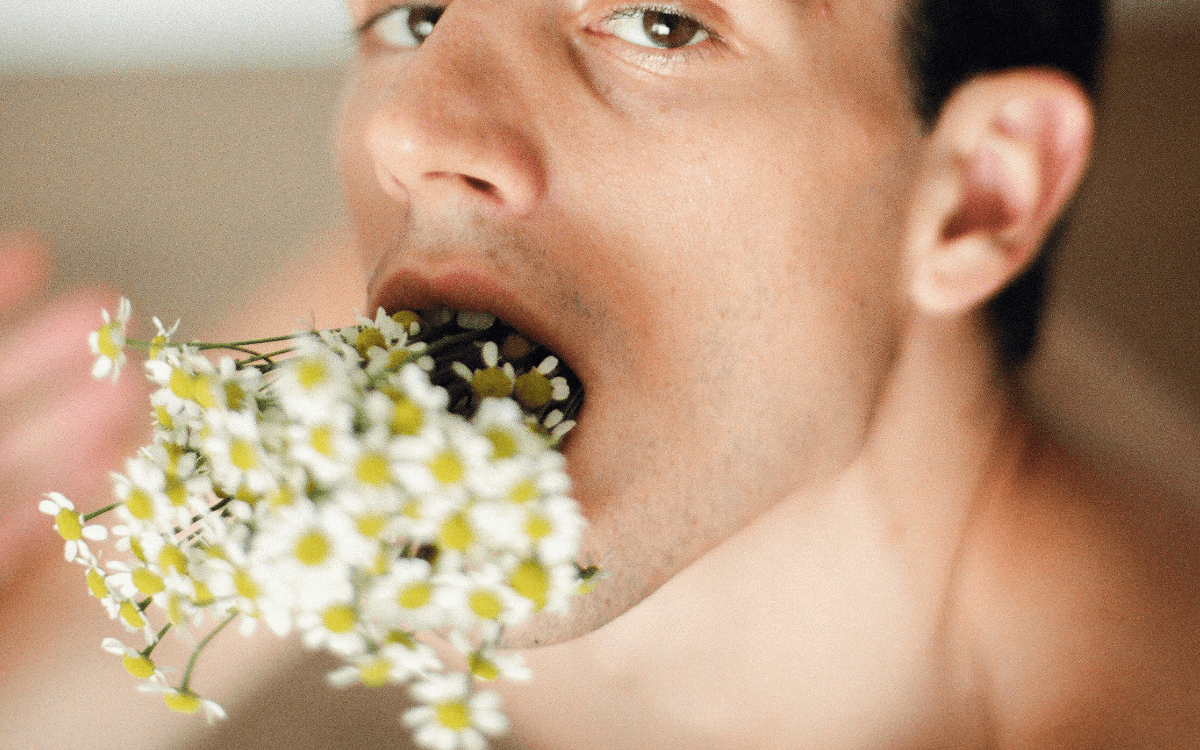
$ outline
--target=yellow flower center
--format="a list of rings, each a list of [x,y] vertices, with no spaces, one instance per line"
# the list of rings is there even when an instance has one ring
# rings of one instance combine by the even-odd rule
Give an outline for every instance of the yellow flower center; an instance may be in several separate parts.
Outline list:
[[[443,484],[453,484],[461,481],[465,470],[463,464],[451,450],[444,450],[429,462],[428,467],[436,479]]]
[[[146,621],[138,607],[131,601],[124,601],[119,608],[119,614],[130,627],[137,628],[141,628],[146,625]]]
[[[399,370],[416,356],[410,350],[403,348],[396,348],[390,351],[388,358],[387,369],[394,372]]]
[[[154,508],[152,499],[144,490],[134,487],[129,493],[125,501],[125,506],[129,513],[136,519],[145,521],[154,518]]]
[[[148,355],[151,359],[155,358],[160,354],[167,344],[167,336],[160,334],[151,339]]]
[[[514,387],[514,394],[519,402],[528,409],[535,409],[545,405],[551,400],[553,393],[551,382],[539,371],[535,369],[518,377]]]
[[[513,383],[505,372],[499,367],[489,367],[476,372],[472,379],[472,387],[478,398],[495,397],[507,397],[513,392]]]
[[[90,568],[86,574],[86,581],[90,592],[95,598],[102,599],[109,597],[109,592],[103,574],[94,568]]]
[[[359,670],[360,678],[361,682],[367,686],[376,687],[386,684],[388,681],[391,665],[390,661],[384,657],[380,657],[372,661],[362,665]]]
[[[455,513],[444,522],[439,533],[439,543],[444,548],[462,552],[467,550],[473,540],[474,536],[467,520],[463,514]]]
[[[309,436],[309,440],[312,448],[322,455],[328,457],[332,457],[333,453],[333,430],[331,426],[327,425],[319,425],[311,429]]]
[[[188,714],[194,713],[201,707],[201,701],[197,696],[189,692],[178,692],[164,694],[164,702],[169,709],[176,712]]]
[[[58,531],[64,540],[71,541],[78,541],[82,539],[82,524],[81,517],[77,512],[63,507],[55,516],[55,523]]]
[[[473,653],[469,659],[469,669],[474,676],[485,681],[491,681],[497,679],[500,674],[499,670],[495,664],[478,653]]]
[[[141,568],[132,572],[132,580],[136,588],[142,593],[148,596],[152,596],[165,590],[165,584],[162,578],[148,569]]]
[[[296,558],[305,565],[316,566],[325,562],[330,553],[330,545],[328,540],[321,532],[313,530],[301,535],[296,543],[294,551]]]
[[[356,338],[355,347],[358,352],[363,358],[367,358],[369,352],[372,347],[386,348],[386,342],[382,333],[377,329],[373,327],[364,327],[358,334]]]
[[[281,485],[271,493],[269,497],[270,504],[275,507],[290,506],[294,501],[294,494],[290,487],[286,485]]]
[[[552,533],[553,529],[552,525],[546,517],[540,514],[531,514],[525,525],[526,534],[532,539],[537,540],[544,538]]]
[[[252,600],[256,599],[260,595],[260,590],[257,584],[245,570],[238,569],[235,573],[233,579],[235,589],[239,596]],[[197,599],[200,599],[200,584],[197,584]],[[211,592],[209,596],[211,599]]]
[[[498,619],[503,610],[503,606],[498,596],[488,590],[476,590],[468,596],[468,606],[474,614],[482,619],[491,620]]]
[[[419,407],[409,399],[401,397],[394,402],[390,424],[393,434],[414,435],[418,433],[423,424],[423,415]]]
[[[98,336],[97,347],[101,355],[115,360],[120,355],[123,344],[123,335],[120,331],[120,326],[119,322],[111,322],[101,326],[98,332]]]
[[[243,471],[247,471],[256,468],[258,464],[258,458],[253,443],[247,439],[236,437],[231,440],[229,451],[230,459],[234,466]]]
[[[176,479],[168,482],[165,493],[172,504],[177,507],[184,505],[188,497],[188,491],[185,485]]]
[[[178,594],[171,594],[168,601],[167,612],[168,621],[174,626],[178,627],[183,625],[186,617],[182,604],[183,600]]]
[[[496,459],[502,459],[509,458],[515,455],[517,446],[516,441],[511,433],[500,428],[492,428],[485,433],[486,437],[489,439],[493,446],[493,457]]]
[[[376,452],[367,452],[362,455],[355,464],[355,475],[362,483],[378,487],[387,484],[391,478],[390,470],[386,457]]]
[[[407,609],[417,609],[425,605],[430,601],[432,592],[431,586],[427,583],[421,582],[408,585],[399,592],[396,600],[400,607]]]
[[[538,493],[536,485],[532,479],[525,479],[513,486],[509,493],[509,497],[511,501],[517,504],[521,504],[529,501],[537,497]]]
[[[391,315],[392,320],[402,326],[407,333],[412,333],[411,328],[414,324],[419,323],[419,316],[414,312],[407,310],[401,310]]]
[[[168,387],[173,394],[182,399],[191,399],[193,394],[193,377],[181,368],[174,368],[171,373],[168,383]]]
[[[387,524],[388,516],[381,513],[376,513],[372,514],[365,514],[356,518],[356,526],[359,533],[366,537],[371,538],[375,537],[383,532]]]
[[[164,546],[158,557],[158,564],[165,572],[173,569],[180,574],[187,574],[188,560],[186,556],[179,548],[172,545]]]
[[[224,391],[227,408],[236,411],[241,409],[246,395],[244,391],[239,384],[233,381],[227,381],[224,386]]]
[[[463,701],[447,701],[437,705],[436,710],[437,719],[444,726],[452,730],[462,730],[471,726],[469,708]]]
[[[174,429],[174,422],[168,410],[162,405],[155,406],[155,416],[160,426],[165,430],[169,431]]]
[[[326,381],[328,377],[328,370],[326,365],[323,361],[313,358],[306,358],[298,364],[296,376],[298,383],[307,390],[314,390]]]
[[[199,581],[194,581],[194,587],[195,593],[192,601],[198,606],[203,607],[207,606],[215,602],[215,598],[207,584]],[[235,586],[241,595],[242,589],[237,583],[237,578],[235,575]],[[250,585],[255,591],[251,593],[256,593],[257,588],[252,581],[248,581]]]
[[[191,398],[205,409],[209,409],[215,406],[215,398],[212,389],[212,376],[206,373],[199,373],[194,376],[192,383],[192,389]]]
[[[155,667],[152,661],[146,657],[130,655],[124,657],[122,662],[125,669],[132,675],[140,679],[145,679],[150,677],[155,672]]]
[[[326,609],[322,615],[323,624],[328,630],[334,633],[347,633],[353,629],[357,621],[357,617],[354,609],[347,605],[335,605]]]
[[[513,573],[509,582],[511,587],[520,594],[534,603],[536,610],[540,610],[545,606],[549,584],[549,579],[546,571],[540,564],[533,560],[526,560]]]

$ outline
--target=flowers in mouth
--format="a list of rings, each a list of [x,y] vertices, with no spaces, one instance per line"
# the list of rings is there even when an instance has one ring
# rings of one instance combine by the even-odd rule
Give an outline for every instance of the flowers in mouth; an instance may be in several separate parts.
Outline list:
[[[554,356],[486,313],[378,313],[347,328],[220,344],[172,342],[176,330],[155,319],[156,334],[146,342],[126,337],[131,305],[123,298],[114,319],[105,310],[102,327],[88,341],[96,356],[95,377],[117,377],[130,347],[147,352],[146,371],[159,390],[151,396],[155,436],[113,479],[115,503],[84,515],[58,492],[40,502],[65,542],[65,557],[84,566],[88,589],[126,630],[143,638],[140,648],[109,637],[103,645],[172,710],[223,718],[221,706],[196,694],[190,682],[199,656],[210,641],[236,620],[245,634],[261,620],[278,634],[298,630],[306,647],[330,649],[346,661],[329,679],[334,685],[408,683],[419,705],[404,715],[419,745],[434,748],[481,748],[507,725],[495,694],[477,686],[498,677],[527,677],[521,656],[496,651],[503,631],[538,611],[563,612],[595,575],[576,561],[583,526],[557,446],[570,428],[583,396],[578,379]],[[155,649],[172,631],[204,631],[177,685],[153,658]],[[425,632],[447,637],[468,658],[468,674],[450,673],[420,636]],[[111,528],[91,521],[111,512],[116,522]],[[88,546],[108,539],[110,548]]]

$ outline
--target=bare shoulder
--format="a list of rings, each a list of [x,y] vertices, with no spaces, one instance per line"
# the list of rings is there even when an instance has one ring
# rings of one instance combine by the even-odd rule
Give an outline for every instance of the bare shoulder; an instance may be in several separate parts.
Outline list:
[[[1177,499],[1131,485],[1078,462],[1046,437],[1032,433],[1026,447],[1015,459],[1012,486],[981,503],[961,558],[959,626],[995,742],[998,747],[1173,747],[1200,747],[1200,542],[1195,511]]]

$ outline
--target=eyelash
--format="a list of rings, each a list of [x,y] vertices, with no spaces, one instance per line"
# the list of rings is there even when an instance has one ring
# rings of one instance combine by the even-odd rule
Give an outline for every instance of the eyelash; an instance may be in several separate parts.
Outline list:
[[[640,62],[659,67],[682,62],[704,52],[713,45],[722,43],[720,36],[706,24],[676,6],[661,4],[639,4],[621,7],[607,14],[603,19],[588,26],[588,30],[618,39],[630,48],[628,54],[638,58]],[[705,37],[698,42],[672,48],[639,45],[620,38],[603,29],[604,25],[623,18],[631,18],[646,12],[656,12],[675,16],[698,25]],[[393,12],[406,8],[412,9],[436,7],[445,8],[431,3],[414,2],[392,4],[374,13],[354,29],[355,39],[361,44],[367,40],[377,23]]]

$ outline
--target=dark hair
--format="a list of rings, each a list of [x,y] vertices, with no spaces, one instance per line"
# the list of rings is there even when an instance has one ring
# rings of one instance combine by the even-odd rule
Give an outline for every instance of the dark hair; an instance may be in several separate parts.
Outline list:
[[[1107,27],[1105,0],[908,0],[900,16],[901,50],[911,88],[914,108],[927,130],[932,128],[948,98],[958,86],[979,73],[1029,66],[1053,67],[1074,76],[1095,101],[1098,93],[1098,69]],[[1027,360],[1036,342],[1052,257],[1063,235],[1064,221],[1058,221],[1035,261],[985,306],[985,317],[994,335],[999,364],[1007,373],[1017,370]]]

